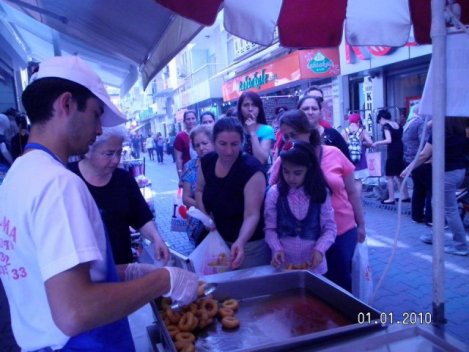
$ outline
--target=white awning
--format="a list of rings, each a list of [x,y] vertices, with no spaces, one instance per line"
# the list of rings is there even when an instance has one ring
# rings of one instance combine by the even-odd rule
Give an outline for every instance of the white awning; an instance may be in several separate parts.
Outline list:
[[[51,0],[7,0],[0,4],[0,34],[3,43],[7,42],[9,47],[2,49],[2,55],[10,56],[10,62],[17,67],[26,67],[27,61],[32,60],[39,61],[57,54],[78,54],[95,68],[106,83],[120,88],[123,92],[127,91],[138,78],[138,70],[141,74],[144,86],[203,28],[200,24],[181,17],[153,1],[147,0],[119,0],[107,1],[85,0],[73,1]]]

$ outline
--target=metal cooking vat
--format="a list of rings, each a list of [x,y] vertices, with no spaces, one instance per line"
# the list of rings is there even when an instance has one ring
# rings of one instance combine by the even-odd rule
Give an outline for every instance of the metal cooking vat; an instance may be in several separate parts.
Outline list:
[[[378,323],[380,312],[365,304],[320,276],[315,275],[307,271],[291,271],[257,277],[221,282],[213,295],[215,299],[222,300],[233,298],[240,300],[240,306],[236,315],[241,322],[241,326],[234,331],[224,330],[218,322],[199,332],[196,347],[196,351],[273,351],[290,350],[294,347],[323,343],[344,335],[352,334],[356,335],[381,328]],[[165,351],[176,351],[155,305],[156,324],[161,327],[159,337]],[[358,324],[357,319],[359,313],[369,314],[372,324]]]

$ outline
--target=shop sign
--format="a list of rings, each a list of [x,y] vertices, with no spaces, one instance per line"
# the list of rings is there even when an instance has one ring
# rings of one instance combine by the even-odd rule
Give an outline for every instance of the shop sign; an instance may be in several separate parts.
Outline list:
[[[243,91],[249,90],[260,92],[300,80],[307,79],[322,78],[336,76],[340,74],[340,63],[339,54],[337,48],[324,48],[326,49],[298,50],[281,58],[254,69],[244,74],[225,82],[222,88],[224,101],[229,101],[237,99]]]
[[[363,86],[364,103],[365,117],[363,123],[370,136],[373,136],[373,131],[372,127],[373,121],[372,117],[373,103],[373,85],[372,80],[368,77],[364,77]]]
[[[322,52],[318,51],[314,57],[307,65],[310,70],[316,73],[323,73],[327,72],[333,67],[333,63],[330,59],[325,56],[324,56]]]
[[[273,74],[270,74],[266,73],[266,69],[262,69],[260,76],[258,71],[254,72],[255,73],[251,76],[247,75],[244,80],[240,82],[239,87],[239,91],[243,91],[247,90],[251,88],[255,88],[260,89],[262,85],[266,84],[269,80],[275,80],[275,79],[277,75]]]

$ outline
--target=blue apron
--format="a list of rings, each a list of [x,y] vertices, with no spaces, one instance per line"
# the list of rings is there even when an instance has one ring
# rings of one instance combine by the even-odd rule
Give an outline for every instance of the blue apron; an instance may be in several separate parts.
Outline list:
[[[78,335],[71,337],[67,343],[60,351],[64,352],[85,351],[118,352],[134,352],[135,348],[131,334],[128,320],[125,318],[115,322],[89,330]],[[113,258],[107,230],[104,225],[106,240],[106,267],[107,275],[104,282],[120,282]],[[62,162],[55,154],[43,145],[36,143],[28,143],[24,149],[39,149],[49,154],[57,161]],[[38,351],[53,351],[49,347]]]
[[[135,351],[135,347],[133,341],[128,320],[125,318],[103,326],[101,326],[72,337],[61,350],[63,352],[86,351],[117,352],[131,352]],[[106,254],[107,260],[106,259],[107,276],[104,282],[116,282],[120,281],[118,276],[109,241],[107,230],[105,229],[106,234],[107,248]]]

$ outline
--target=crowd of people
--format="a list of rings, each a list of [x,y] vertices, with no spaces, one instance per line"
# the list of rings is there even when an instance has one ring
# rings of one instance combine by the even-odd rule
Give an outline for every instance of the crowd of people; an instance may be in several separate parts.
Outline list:
[[[185,206],[198,208],[211,219],[209,227],[190,217],[186,235],[197,246],[209,231],[217,230],[230,249],[229,259],[232,270],[270,264],[278,268],[301,267],[326,277],[346,290],[352,291],[352,257],[357,243],[366,240],[365,218],[361,200],[362,180],[367,177],[366,148],[386,145],[388,154],[385,169],[388,185],[388,197],[383,204],[394,204],[394,181],[411,172],[415,183],[421,180],[412,197],[412,219],[431,223],[431,179],[428,174],[432,139],[430,135],[422,151],[418,153],[418,140],[425,135],[425,124],[416,109],[403,127],[393,121],[388,111],[380,110],[375,121],[382,127],[383,138],[373,141],[356,113],[348,116],[349,126],[340,133],[322,119],[323,92],[314,86],[298,100],[296,108],[280,107],[276,112],[276,129],[269,125],[261,97],[253,91],[242,92],[236,108],[217,118],[212,112],[184,111],[182,131],[168,139],[157,133],[144,139],[136,134],[130,136],[122,126],[126,119],[112,103],[97,75],[78,57],[55,57],[42,63],[36,76],[23,93],[22,101],[31,125],[29,129],[23,114],[15,116],[16,132],[8,137],[12,119],[0,114],[0,163],[4,177],[0,193],[0,211],[6,222],[0,234],[2,254],[7,255],[12,271],[0,275],[10,303],[13,332],[22,349],[32,351],[72,350],[116,346],[116,350],[134,351],[126,316],[159,296],[170,297],[182,305],[192,302],[197,297],[198,279],[195,274],[179,268],[136,263],[131,253],[131,231],[136,230],[152,244],[156,260],[167,266],[169,252],[135,179],[119,166],[127,147],[138,160],[143,144],[150,159],[163,163],[164,149],[171,148]],[[449,254],[468,255],[464,229],[456,214],[454,190],[462,183],[467,165],[467,123],[456,119],[447,119],[445,186],[445,216],[454,235],[454,245],[445,249]],[[404,187],[402,201],[411,201]],[[70,164],[70,156],[82,156]]]

